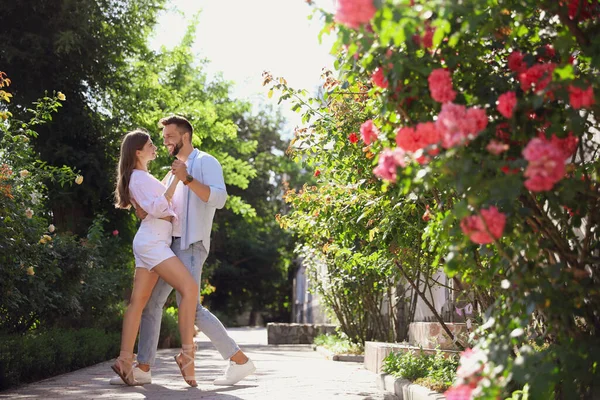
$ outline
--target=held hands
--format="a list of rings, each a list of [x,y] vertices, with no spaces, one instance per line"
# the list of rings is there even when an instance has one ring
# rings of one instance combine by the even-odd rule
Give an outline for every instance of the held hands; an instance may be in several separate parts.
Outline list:
[[[175,177],[180,180],[183,181],[185,180],[188,174],[187,169],[187,167],[185,163],[179,160],[175,160],[172,164],[171,170]]]

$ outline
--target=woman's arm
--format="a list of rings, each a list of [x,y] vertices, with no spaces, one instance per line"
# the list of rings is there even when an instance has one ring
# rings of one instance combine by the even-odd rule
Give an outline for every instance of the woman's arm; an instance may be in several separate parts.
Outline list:
[[[173,176],[171,183],[165,192],[164,195],[167,199],[169,203],[171,203],[172,197],[175,191],[176,187],[180,180],[177,176]]]
[[[149,214],[156,218],[160,218],[168,216],[176,216],[170,205],[170,201],[173,195],[177,181],[172,182],[170,186],[165,190],[163,185],[149,175],[138,175],[130,183],[130,192],[133,198],[141,208]]]

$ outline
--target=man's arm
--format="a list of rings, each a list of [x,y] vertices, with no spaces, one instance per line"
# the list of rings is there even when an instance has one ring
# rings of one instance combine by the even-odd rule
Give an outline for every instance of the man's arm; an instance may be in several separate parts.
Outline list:
[[[221,166],[215,158],[209,156],[205,156],[196,163],[192,172],[192,176],[194,176],[194,180],[188,184],[188,188],[202,200],[209,205],[219,209],[223,208],[227,199],[227,195]],[[176,160],[173,164],[173,172],[184,182],[187,175],[187,171],[185,167],[185,163]],[[201,178],[205,183],[199,182]]]

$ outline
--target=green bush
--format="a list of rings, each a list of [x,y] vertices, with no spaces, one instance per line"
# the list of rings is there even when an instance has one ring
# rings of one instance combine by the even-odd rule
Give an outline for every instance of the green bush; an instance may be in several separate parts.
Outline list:
[[[0,287],[2,291],[0,311],[0,330],[5,333],[23,333],[32,328],[72,328],[95,327],[106,329],[110,331],[120,331],[123,313],[122,302],[126,289],[131,287],[131,258],[118,238],[104,236],[97,239],[80,241],[76,236],[62,233],[49,236],[53,239],[47,243],[38,244],[30,251],[35,252],[36,261],[30,273],[20,265],[9,264],[0,270]]]
[[[159,339],[159,347],[164,348],[172,348],[181,347],[181,339],[178,324],[178,309],[174,307],[169,307],[163,310],[162,320]]]
[[[0,335],[0,390],[24,383],[35,381],[95,364],[114,357],[118,355],[120,343],[120,333],[107,333],[103,330],[95,329],[67,330],[59,329],[54,329],[42,332],[34,331],[25,335]]]
[[[5,334],[26,332],[31,329],[98,327],[120,331],[122,313],[119,309],[126,288],[131,287],[132,264],[131,243],[123,243],[117,234],[107,235],[102,228],[108,221],[102,216],[98,216],[88,231],[87,238],[83,239],[50,224],[53,218],[48,206],[50,199],[46,184],[57,183],[62,186],[82,183],[83,176],[77,179],[75,173],[67,167],[53,167],[39,160],[39,154],[31,144],[38,135],[36,128],[48,121],[66,99],[60,92],[40,98],[28,111],[29,120],[17,120],[5,107],[12,94],[0,89],[0,161],[0,332]],[[0,88],[6,88],[12,83],[0,70]]]
[[[364,354],[364,350],[363,346],[353,343],[346,337],[341,336],[336,334],[322,334],[315,337],[313,344],[323,347],[331,351],[335,354]]]
[[[390,353],[384,360],[383,371],[392,375],[410,380],[436,391],[440,392],[444,391],[451,386],[456,376],[456,370],[458,366],[458,357],[454,356],[445,357],[443,351],[437,351],[435,355],[428,355],[422,352],[418,353],[412,351],[397,353]]]

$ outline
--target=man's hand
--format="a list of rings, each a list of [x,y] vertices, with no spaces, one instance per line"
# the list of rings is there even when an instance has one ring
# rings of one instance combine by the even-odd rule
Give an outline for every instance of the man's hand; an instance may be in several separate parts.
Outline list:
[[[187,167],[185,163],[179,160],[175,160],[172,164],[171,170],[172,172],[179,180],[184,181],[186,178],[188,174],[187,169]]]
[[[140,207],[139,206],[134,200],[131,200],[133,207],[134,205],[135,213],[136,215],[139,219],[144,220],[148,214],[147,212]]]

